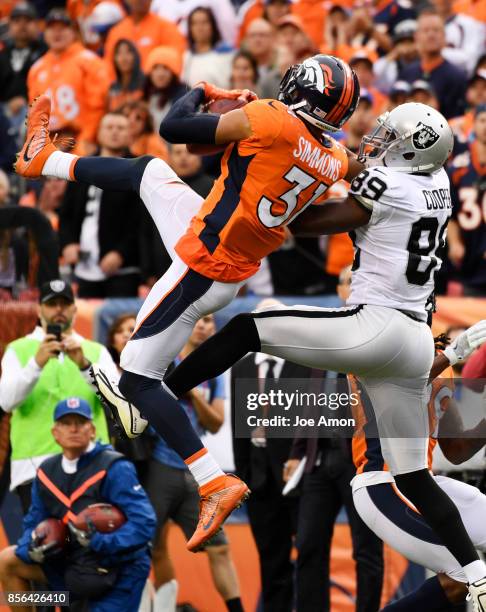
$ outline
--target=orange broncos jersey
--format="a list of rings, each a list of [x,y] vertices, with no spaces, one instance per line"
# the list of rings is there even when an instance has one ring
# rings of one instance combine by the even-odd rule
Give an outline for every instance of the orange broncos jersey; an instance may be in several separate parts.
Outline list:
[[[53,131],[66,129],[75,132],[79,141],[95,142],[98,124],[105,110],[106,100],[109,83],[105,62],[92,52],[84,48],[81,44],[76,42],[71,45],[59,56],[49,51],[36,62],[29,71],[27,80],[29,100],[30,102],[41,94],[47,94],[51,99],[52,108],[49,129]]]
[[[355,465],[357,474],[374,471],[390,471],[382,456],[379,438],[368,435],[365,429],[368,422],[367,413],[373,409],[370,405],[364,405],[362,400],[358,405],[352,407],[352,411],[356,424],[352,444],[353,461]],[[453,393],[454,388],[452,368],[448,367],[442,376],[435,379],[432,383],[431,395],[428,404],[430,434],[427,454],[428,458],[428,469],[432,470],[433,451],[437,443],[437,431],[441,414],[447,410],[449,400]],[[357,379],[352,375],[347,376],[352,393],[359,393]],[[376,425],[373,420],[373,436],[376,434]]]
[[[330,137],[326,146],[314,138],[303,123],[282,103],[275,100],[256,100],[243,107],[251,126],[252,136],[227,147],[221,163],[221,174],[187,231],[176,246],[177,253],[189,267],[207,277],[224,282],[238,282],[250,277],[258,268],[261,259],[279,247],[285,239],[285,228],[307,205],[320,203],[327,189],[347,174],[348,160],[345,149]]]

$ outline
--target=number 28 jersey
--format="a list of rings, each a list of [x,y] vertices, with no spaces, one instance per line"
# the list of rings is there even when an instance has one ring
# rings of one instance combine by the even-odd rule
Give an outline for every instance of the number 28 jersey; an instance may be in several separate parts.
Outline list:
[[[331,138],[327,138],[326,145],[315,139],[301,120],[291,113],[286,105],[275,100],[264,99],[251,102],[243,107],[251,127],[251,136],[227,147],[221,163],[221,174],[210,193],[193,219],[188,230],[176,246],[176,252],[187,265],[204,276],[223,282],[237,282],[247,278],[258,270],[260,260],[280,246],[286,238],[285,226],[289,223],[309,205],[321,202],[327,188],[347,175],[348,161],[345,149]]]
[[[446,171],[442,169],[433,174],[408,174],[395,171],[391,168],[379,166],[364,170],[352,181],[349,193],[372,213],[369,223],[351,233],[355,248],[351,292],[347,305],[368,304],[400,309],[423,321],[427,320],[426,305],[434,289],[434,274],[442,264],[440,253],[444,247],[447,223],[451,214],[451,200],[449,180]]]

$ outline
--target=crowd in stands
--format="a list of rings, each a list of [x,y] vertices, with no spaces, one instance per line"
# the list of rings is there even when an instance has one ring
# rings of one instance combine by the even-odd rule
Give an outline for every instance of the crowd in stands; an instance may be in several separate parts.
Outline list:
[[[486,15],[483,2],[443,0],[293,0],[151,0],[57,0],[53,2],[14,0],[1,3],[0,21],[0,205],[35,207],[47,216],[57,234],[62,277],[73,281],[80,297],[121,297],[143,295],[170,263],[151,220],[136,195],[102,192],[94,186],[67,185],[62,180],[25,181],[13,174],[12,164],[24,138],[24,124],[29,102],[44,92],[52,99],[51,129],[61,147],[79,154],[129,157],[149,154],[163,158],[199,195],[206,196],[219,172],[219,156],[196,157],[179,145],[171,146],[160,138],[157,128],[175,100],[202,79],[224,88],[251,88],[261,97],[277,97],[280,80],[289,66],[317,52],[333,54],[349,62],[359,77],[362,99],[355,115],[336,137],[356,152],[362,136],[373,128],[376,116],[406,101],[424,102],[441,110],[453,128],[457,145],[450,161],[454,215],[443,256],[448,260],[438,284],[440,293],[482,295],[486,292],[485,172],[486,157]],[[243,292],[261,294],[317,295],[334,293],[339,271],[353,260],[353,249],[348,235],[317,239],[288,239],[280,250],[271,255]],[[2,300],[20,296],[30,269],[28,234],[22,230],[2,231],[0,239],[0,284]],[[347,186],[343,181],[328,192],[331,198],[344,194]]]

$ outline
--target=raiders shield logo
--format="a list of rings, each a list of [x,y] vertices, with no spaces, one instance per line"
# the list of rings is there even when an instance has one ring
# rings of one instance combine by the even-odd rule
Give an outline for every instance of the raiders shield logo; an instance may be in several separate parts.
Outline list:
[[[439,134],[438,134],[429,126],[419,122],[417,126],[419,129],[414,134],[412,138],[412,142],[415,149],[420,150],[428,149],[436,143],[439,138]]]

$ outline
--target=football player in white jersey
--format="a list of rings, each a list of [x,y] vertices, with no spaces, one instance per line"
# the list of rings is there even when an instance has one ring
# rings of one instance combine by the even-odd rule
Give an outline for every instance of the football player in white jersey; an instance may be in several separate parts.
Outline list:
[[[354,233],[355,257],[351,294],[345,308],[329,309],[302,306],[274,308],[236,316],[218,333],[196,350],[167,377],[164,385],[178,398],[200,382],[223,372],[248,352],[264,352],[311,367],[356,374],[366,388],[377,417],[383,455],[400,490],[413,503],[459,563],[465,573],[476,611],[486,611],[486,565],[480,559],[465,529],[456,506],[432,478],[427,468],[428,420],[426,386],[434,355],[433,337],[427,323],[429,303],[434,289],[434,274],[441,266],[440,251],[444,243],[451,205],[448,177],[443,167],[452,150],[453,136],[446,120],[436,109],[417,103],[406,103],[381,116],[375,131],[363,139],[361,154],[368,167],[354,179],[347,198],[328,202],[320,207],[320,215],[305,212],[288,227],[297,234],[311,236],[346,231]]]

